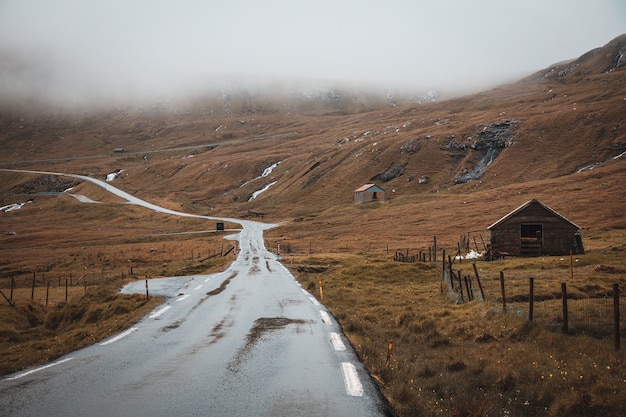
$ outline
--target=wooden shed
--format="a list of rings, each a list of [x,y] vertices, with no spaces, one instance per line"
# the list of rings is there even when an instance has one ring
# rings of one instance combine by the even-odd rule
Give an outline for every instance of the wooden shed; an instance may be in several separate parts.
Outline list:
[[[535,199],[523,204],[491,225],[487,229],[490,242],[490,250],[492,254],[506,254],[516,256],[567,255],[571,251],[575,254],[583,254],[584,250],[580,233],[581,228],[554,210]]]
[[[385,201],[385,191],[381,188],[374,184],[366,184],[359,188],[354,191],[354,203],[357,204],[375,201]]]

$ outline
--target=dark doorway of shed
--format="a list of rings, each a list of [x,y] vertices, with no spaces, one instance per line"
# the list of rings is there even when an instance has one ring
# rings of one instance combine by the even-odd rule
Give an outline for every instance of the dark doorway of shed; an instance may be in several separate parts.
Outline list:
[[[379,192],[373,192],[373,200],[380,200],[381,193]]]
[[[532,255],[537,256],[541,254],[542,250],[543,233],[543,229],[542,224],[521,224],[521,255]]]

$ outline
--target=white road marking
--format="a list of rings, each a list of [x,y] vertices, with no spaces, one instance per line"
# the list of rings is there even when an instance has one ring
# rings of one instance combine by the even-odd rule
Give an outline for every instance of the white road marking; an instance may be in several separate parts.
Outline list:
[[[345,351],[346,347],[341,339],[340,334],[332,332],[334,333],[330,333],[330,341],[334,349],[338,351]]]
[[[133,327],[129,329],[110,339],[100,344],[102,346],[108,345],[118,341],[123,338],[138,330],[138,328],[137,327]]]
[[[200,287],[201,289],[203,285],[201,284],[199,285],[193,289],[195,291],[200,289]]]
[[[208,278],[203,281],[206,282],[207,282],[211,280],[211,278]]]
[[[331,320],[329,314],[325,311],[320,311],[320,313],[322,320],[323,323],[329,325],[331,324]]]
[[[150,315],[149,318],[156,318],[160,316],[172,307],[168,305],[167,305]]]
[[[303,293],[308,295],[309,293],[309,292],[302,288],[301,289],[301,290]]]
[[[364,390],[357,373],[356,368],[353,363],[346,362],[342,362],[342,370],[347,394],[351,396],[363,396]]]
[[[313,297],[311,297],[309,298],[312,304],[315,305],[320,305],[320,303]]]
[[[12,377],[4,378],[7,380],[15,380],[40,371],[69,361],[73,359],[74,358],[68,358],[61,360],[39,367],[19,374]]]
[[[179,302],[189,297],[190,295],[188,294],[184,294],[186,295],[183,295],[176,299],[177,302]]]

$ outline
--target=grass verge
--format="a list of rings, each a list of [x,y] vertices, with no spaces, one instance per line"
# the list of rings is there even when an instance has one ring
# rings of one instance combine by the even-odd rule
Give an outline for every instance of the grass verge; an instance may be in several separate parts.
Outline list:
[[[548,416],[622,415],[626,396],[626,365],[623,350],[615,353],[612,340],[584,333],[564,334],[538,321],[529,322],[524,315],[509,311],[504,314],[495,302],[483,301],[455,304],[441,288],[440,266],[433,263],[396,263],[381,255],[327,254],[291,256],[284,258],[304,288],[319,296],[319,281],[323,281],[323,301],[336,317],[360,358],[378,382],[399,416]],[[483,263],[486,280],[496,267],[520,270],[524,260],[517,259],[498,264]],[[562,262],[547,257],[539,269],[549,276],[561,276]],[[590,284],[601,279],[590,274],[586,279]],[[391,357],[387,360],[389,341],[394,343]],[[542,260],[529,259],[531,266]]]

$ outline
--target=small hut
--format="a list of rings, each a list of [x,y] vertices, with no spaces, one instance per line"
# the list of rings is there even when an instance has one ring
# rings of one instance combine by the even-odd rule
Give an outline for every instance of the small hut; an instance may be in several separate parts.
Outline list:
[[[375,201],[385,201],[385,191],[381,188],[374,184],[366,184],[359,188],[354,191],[354,203],[357,204]]]
[[[564,255],[571,253],[580,254],[584,253],[579,226],[570,221],[554,210],[535,199],[523,204],[491,225],[487,229],[489,235],[491,255],[506,254],[516,256]]]

